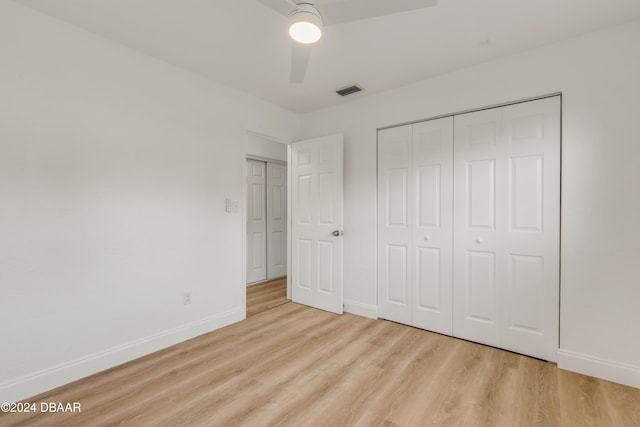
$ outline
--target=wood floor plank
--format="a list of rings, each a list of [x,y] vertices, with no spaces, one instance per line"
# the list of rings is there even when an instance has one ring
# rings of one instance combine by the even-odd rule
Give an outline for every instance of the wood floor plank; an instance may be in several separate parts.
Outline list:
[[[612,424],[618,426],[625,426],[640,427],[640,389],[631,388],[618,384],[607,381],[600,381],[601,389],[608,405],[608,412],[611,417]]]
[[[559,390],[561,410],[561,422],[563,426],[576,427],[616,427],[613,423],[607,402],[602,392],[601,385],[604,381],[571,372],[559,370]],[[620,409],[616,408],[615,413]]]
[[[341,316],[288,302],[257,312],[243,321],[26,400],[33,402],[82,402],[82,413],[0,414],[0,426],[109,426],[113,425],[230,426],[385,426],[390,427],[421,426],[557,426],[640,427],[640,390],[561,370],[552,364],[524,356],[382,320],[374,320],[347,314]],[[269,297],[280,298],[281,292],[272,292],[279,285],[272,284],[252,293],[262,295],[256,304],[264,308],[270,306]]]
[[[285,277],[262,283],[255,285],[247,286],[247,317],[254,315],[278,306],[284,304],[289,301],[286,297],[287,278]]]

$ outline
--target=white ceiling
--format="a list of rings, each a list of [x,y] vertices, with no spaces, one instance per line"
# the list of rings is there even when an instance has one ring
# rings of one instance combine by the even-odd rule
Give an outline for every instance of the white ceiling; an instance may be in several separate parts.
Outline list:
[[[261,98],[292,111],[305,112],[349,101],[335,94],[334,90],[357,82],[366,91],[351,97],[359,97],[408,84],[456,69],[532,48],[616,24],[640,18],[640,0],[439,0],[438,6],[419,10],[327,27],[321,43],[313,48],[305,84],[290,84],[289,77],[291,47],[286,31],[286,18],[254,0],[14,0],[20,3],[221,83]]]

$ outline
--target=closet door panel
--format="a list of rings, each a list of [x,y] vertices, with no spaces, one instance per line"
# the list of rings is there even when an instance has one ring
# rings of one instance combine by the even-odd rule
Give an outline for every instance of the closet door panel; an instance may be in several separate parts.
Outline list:
[[[266,280],[267,276],[267,243],[266,197],[266,163],[252,160],[247,160],[247,234],[247,283],[251,283]]]
[[[455,116],[454,213],[454,335],[463,338],[499,347],[555,362],[558,343],[559,291],[560,148],[560,99],[555,97]]]
[[[455,116],[454,122],[455,136],[454,149],[454,259],[454,319],[453,334],[458,337],[494,346],[500,346],[500,288],[501,275],[499,253],[500,244],[497,231],[501,224],[498,206],[502,202],[499,191],[500,167],[498,156],[500,121],[501,114],[498,108]]]
[[[287,230],[287,166],[285,165],[268,162],[266,165],[267,187],[267,267],[267,279],[271,279],[286,276]]]
[[[449,117],[415,124],[412,128],[412,166],[414,185],[413,193],[415,218],[412,235],[414,266],[413,282],[411,286],[413,293],[412,325],[420,328],[451,335],[452,331],[452,212],[453,204],[452,197],[453,185],[452,178],[453,156],[453,117]]]
[[[506,260],[503,343],[503,348],[551,361],[556,361],[559,342],[560,180],[560,97],[554,97],[506,107],[503,112],[501,131],[507,166],[506,210],[505,255]]]
[[[412,253],[413,191],[411,164],[412,136],[411,125],[378,131],[378,315],[382,318],[411,325],[412,289],[410,288],[412,281],[413,251]]]

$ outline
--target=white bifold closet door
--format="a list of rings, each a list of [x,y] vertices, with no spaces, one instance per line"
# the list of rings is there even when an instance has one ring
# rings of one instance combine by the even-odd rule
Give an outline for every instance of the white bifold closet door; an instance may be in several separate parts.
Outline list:
[[[378,133],[378,269],[378,301],[379,317],[446,334],[452,335],[452,185],[453,124],[452,117],[435,120],[383,130]]]
[[[454,173],[454,334],[459,337],[556,362],[559,336],[559,248],[560,226],[560,97],[555,97],[455,116]]]
[[[253,283],[286,276],[287,232],[287,165],[248,159],[247,166],[247,283]]]
[[[543,99],[463,114],[378,131],[378,303],[379,317],[553,361],[557,358],[559,325],[560,153],[560,97]]]
[[[247,159],[247,226],[246,230],[247,238],[247,283],[252,283],[267,280],[267,248],[266,241],[267,237],[266,202],[266,162]]]

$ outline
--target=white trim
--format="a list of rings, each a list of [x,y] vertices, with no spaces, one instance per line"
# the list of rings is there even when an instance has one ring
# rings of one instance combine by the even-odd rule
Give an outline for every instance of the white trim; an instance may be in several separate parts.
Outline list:
[[[246,295],[247,273],[247,190],[247,179],[248,171],[246,145],[246,142],[241,154],[243,154],[242,161],[241,198],[240,202],[241,210],[241,242],[242,248],[241,257],[242,261],[241,266],[241,281],[239,289],[240,295],[242,313],[243,319],[246,318]]]
[[[558,367],[567,370],[595,377],[614,382],[633,387],[640,388],[640,367],[620,363],[566,350],[558,349]]]
[[[290,300],[292,299],[292,287],[291,283],[292,273],[292,247],[293,243],[292,236],[292,206],[291,202],[292,198],[292,148],[290,142],[287,147],[287,162],[288,166],[287,169],[287,278],[287,289],[286,298]]]
[[[246,157],[247,160],[254,160],[263,162],[268,163],[272,163],[281,165],[286,166],[287,162],[285,161],[271,158],[265,157],[249,154],[247,154]]]
[[[83,357],[4,382],[0,386],[0,402],[16,402],[116,366],[226,326],[244,319],[244,314],[240,307],[220,314],[209,317],[120,345]]]
[[[443,118],[471,113],[497,108],[543,99],[555,97],[557,96],[562,97],[562,92],[555,92],[550,94],[535,96],[513,101],[509,101],[491,105],[464,110],[452,113],[429,117],[429,118],[420,119],[402,123],[379,127],[378,131],[407,125],[411,125]]]
[[[351,300],[344,299],[344,306],[343,310],[345,312],[369,318],[374,319],[378,319],[377,307],[373,305],[366,304]]]

